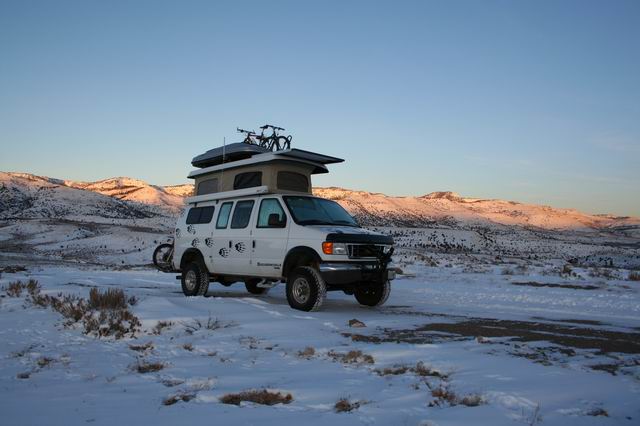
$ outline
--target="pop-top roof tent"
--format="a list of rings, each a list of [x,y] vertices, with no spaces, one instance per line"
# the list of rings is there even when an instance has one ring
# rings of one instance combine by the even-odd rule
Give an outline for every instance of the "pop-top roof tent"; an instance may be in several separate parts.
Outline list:
[[[198,169],[191,172],[187,177],[195,179],[195,195],[187,199],[187,203],[196,203],[246,195],[273,193],[311,193],[311,174],[329,173],[326,165],[343,162],[343,159],[298,149],[286,149],[273,151],[252,143],[242,142],[215,148],[193,158],[192,165]]]

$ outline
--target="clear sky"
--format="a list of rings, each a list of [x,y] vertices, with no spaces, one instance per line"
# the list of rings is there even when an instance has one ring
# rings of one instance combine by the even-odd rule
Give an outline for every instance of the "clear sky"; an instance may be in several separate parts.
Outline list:
[[[346,163],[332,166],[330,174],[315,178],[314,185],[332,185],[397,195],[418,195],[447,189],[471,197],[498,198],[576,208],[589,212],[640,216],[640,1],[344,1],[60,1],[0,0],[0,171],[21,171],[76,180],[94,180],[115,176],[133,176],[157,184],[186,183],[192,157],[223,142],[240,141],[235,127],[254,128],[268,122],[287,128],[296,147],[346,158]]]

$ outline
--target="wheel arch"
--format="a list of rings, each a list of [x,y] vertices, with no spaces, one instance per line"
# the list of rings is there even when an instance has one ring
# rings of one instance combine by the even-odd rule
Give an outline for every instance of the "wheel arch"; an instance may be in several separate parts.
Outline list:
[[[188,248],[182,255],[180,262],[180,270],[184,270],[185,266],[189,263],[195,261],[199,261],[206,267],[202,253],[198,249],[194,248]]]
[[[299,266],[313,266],[317,267],[321,261],[320,255],[312,248],[304,246],[298,246],[289,250],[285,258],[282,271],[283,277],[287,277],[292,270]]]

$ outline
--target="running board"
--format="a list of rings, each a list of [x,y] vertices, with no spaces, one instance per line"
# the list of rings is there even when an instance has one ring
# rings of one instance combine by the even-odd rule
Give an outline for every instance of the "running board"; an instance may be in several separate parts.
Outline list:
[[[279,284],[278,283],[277,281],[270,281],[263,279],[256,285],[259,288],[264,288],[269,289],[274,287]]]

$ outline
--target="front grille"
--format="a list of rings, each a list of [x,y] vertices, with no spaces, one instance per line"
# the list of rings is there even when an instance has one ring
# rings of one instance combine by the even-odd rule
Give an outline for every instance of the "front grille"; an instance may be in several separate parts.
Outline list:
[[[382,245],[368,244],[350,244],[346,247],[348,248],[348,253],[350,258],[376,258],[380,256],[383,252],[384,246]]]

